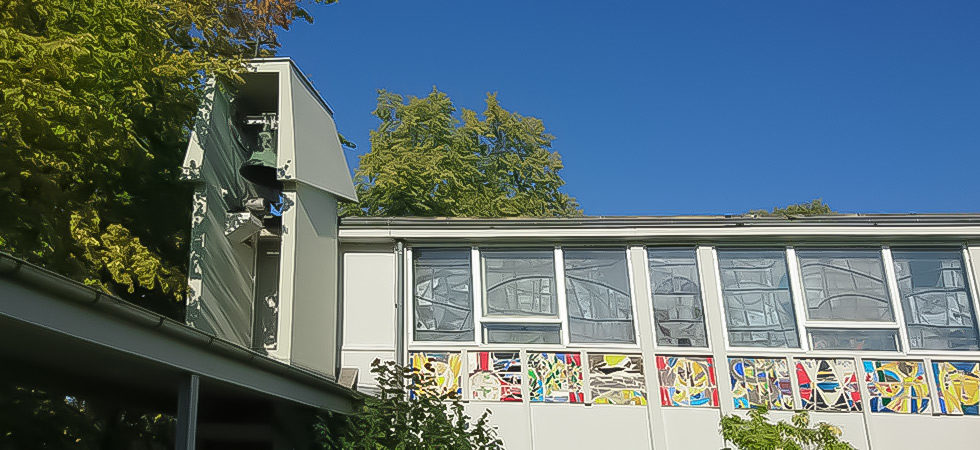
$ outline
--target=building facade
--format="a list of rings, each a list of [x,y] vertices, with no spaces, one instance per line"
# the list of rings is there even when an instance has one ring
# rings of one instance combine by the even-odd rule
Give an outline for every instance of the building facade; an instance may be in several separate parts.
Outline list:
[[[724,448],[718,429],[721,416],[764,405],[775,419],[788,419],[794,411],[809,410],[813,419],[840,426],[844,439],[859,448],[912,448],[939,444],[945,448],[976,448],[975,428],[980,422],[980,338],[977,331],[977,263],[980,259],[980,215],[844,215],[793,220],[737,217],[692,217],[525,219],[347,218],[340,223],[342,335],[341,366],[360,370],[359,390],[371,393],[370,362],[376,358],[397,360],[424,370],[428,362],[445,390],[459,392],[472,416],[489,409],[507,448]]]
[[[442,390],[459,394],[474,417],[488,408],[508,448],[723,448],[718,419],[761,405],[771,410],[775,419],[787,419],[797,410],[811,411],[813,420],[833,423],[857,448],[977,448],[974,430],[980,422],[980,340],[977,320],[980,253],[980,215],[844,215],[791,219],[716,216],[535,219],[337,218],[338,202],[357,200],[329,106],[289,59],[253,60],[238,90],[216,89],[203,108],[188,147],[183,176],[195,186],[187,324],[208,334],[368,393],[377,391],[369,366],[377,357],[436,371]]]

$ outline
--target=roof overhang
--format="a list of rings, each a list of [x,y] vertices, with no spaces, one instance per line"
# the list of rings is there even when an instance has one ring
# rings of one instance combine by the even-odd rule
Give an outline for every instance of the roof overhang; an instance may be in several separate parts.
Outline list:
[[[0,340],[0,357],[13,365],[40,368],[41,373],[85,390],[127,391],[166,398],[177,392],[180,379],[188,373],[200,376],[202,396],[213,395],[239,399],[269,400],[344,413],[351,413],[364,396],[339,385],[324,376],[279,362],[260,354],[219,339],[118,298],[110,296],[0,252]]]
[[[939,239],[980,240],[980,214],[876,214],[872,215],[840,215],[785,218],[741,216],[676,216],[620,217],[530,218],[483,219],[479,218],[353,217],[342,219],[339,234],[342,241],[352,243],[398,240],[419,241],[459,240],[478,242],[537,240],[607,242],[687,242],[740,241],[754,242],[795,240],[802,241],[829,241],[840,242],[873,239],[901,242],[932,241]]]

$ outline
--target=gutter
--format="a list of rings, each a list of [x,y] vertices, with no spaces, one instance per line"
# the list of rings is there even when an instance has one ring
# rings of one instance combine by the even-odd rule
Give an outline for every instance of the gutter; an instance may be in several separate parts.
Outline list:
[[[767,217],[737,215],[715,216],[603,216],[556,218],[459,218],[437,217],[346,217],[341,219],[341,227],[349,229],[364,228],[424,228],[437,227],[445,229],[474,229],[483,228],[506,229],[533,228],[539,229],[581,227],[591,227],[604,229],[619,228],[696,227],[777,226],[870,226],[901,225],[916,226],[980,226],[980,214],[974,213],[956,214],[850,214],[815,216]]]
[[[47,292],[63,299],[83,304],[99,313],[108,314],[142,326],[199,347],[203,347],[210,352],[236,359],[280,376],[286,377],[356,401],[364,401],[365,395],[337,384],[314,372],[278,361],[264,355],[209,334],[112,295],[82,284],[3,252],[0,252],[0,277],[7,278],[36,290]]]

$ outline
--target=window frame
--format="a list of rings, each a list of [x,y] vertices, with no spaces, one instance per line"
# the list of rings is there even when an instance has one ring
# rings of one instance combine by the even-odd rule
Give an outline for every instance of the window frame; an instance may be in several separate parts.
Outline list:
[[[890,251],[886,252],[887,246],[853,246],[849,248],[844,246],[799,247],[790,245],[786,247],[787,261],[791,269],[790,282],[797,314],[797,320],[802,329],[801,346],[808,351],[827,352],[852,351],[864,354],[873,352],[894,354],[900,353],[909,348],[904,322],[900,322],[898,318],[902,311],[899,304],[900,300],[893,292],[892,286],[897,289],[897,285],[892,284],[894,273],[889,274],[888,270],[891,259]],[[892,321],[853,321],[813,320],[809,318],[808,307],[805,290],[803,283],[802,266],[796,250],[801,249],[808,251],[831,251],[856,249],[877,251],[882,265],[883,282],[892,312]],[[829,349],[825,350],[814,350],[810,333],[811,329],[865,330],[869,329],[878,330],[896,330],[896,350]]]
[[[567,246],[556,246],[556,252],[561,252],[561,267],[556,266],[556,270],[560,272],[561,283],[559,288],[562,318],[564,320],[563,329],[565,336],[563,344],[566,348],[579,350],[592,348],[601,349],[614,349],[619,348],[633,350],[639,349],[641,340],[637,317],[637,298],[634,283],[634,267],[628,246],[602,245],[571,245]],[[621,250],[625,256],[631,311],[631,322],[634,339],[633,343],[605,342],[595,342],[577,343],[571,342],[570,337],[565,279],[564,253],[566,249]]]
[[[712,331],[709,318],[707,290],[702,276],[703,264],[698,250],[703,246],[694,244],[688,245],[682,243],[674,245],[642,245],[643,254],[642,263],[646,274],[647,280],[644,298],[650,309],[651,336],[655,353],[660,354],[689,354],[693,356],[713,356],[713,346]],[[660,343],[657,334],[656,309],[653,302],[653,281],[649,273],[649,266],[650,262],[649,253],[650,249],[689,249],[693,250],[702,311],[704,319],[703,325],[705,330],[706,346],[702,347],[689,347],[665,345]],[[712,258],[717,271],[718,262],[717,257]],[[723,330],[725,330],[724,324],[725,318],[722,316]],[[727,331],[723,332],[727,342]]]
[[[965,274],[965,288],[970,296],[974,314],[973,326],[980,332],[980,300],[976,297],[980,290],[980,286],[974,272],[974,267],[968,245],[963,243],[949,244],[941,243],[909,244],[902,244],[898,247],[905,249],[926,251],[933,250],[955,251],[959,248]],[[898,288],[897,275],[894,269],[894,263],[889,250],[890,263],[885,268],[891,272],[894,294],[897,300],[902,324],[902,329],[906,336],[906,345],[904,354],[910,357],[926,358],[931,365],[931,360],[947,360],[954,358],[976,359],[980,357],[980,350],[946,350],[912,349],[907,343],[907,329],[901,302],[901,295]]]
[[[787,245],[767,245],[763,243],[747,244],[731,244],[725,243],[721,246],[725,249],[736,249],[740,251],[751,251],[755,250],[762,251],[777,251],[782,250],[787,267],[787,277],[791,303],[793,309],[797,336],[799,347],[757,347],[733,345],[729,337],[728,316],[724,295],[722,274],[720,268],[719,245],[712,245],[712,252],[713,266],[717,280],[715,288],[721,316],[722,337],[726,353],[757,354],[761,356],[770,355],[786,355],[805,354],[810,351],[806,340],[805,331],[802,327],[798,302],[799,294],[794,287],[794,281],[798,273],[794,274],[793,266],[790,262],[786,253]]]
[[[607,353],[614,352],[637,353],[641,347],[641,332],[637,318],[638,310],[634,271],[635,267],[628,245],[604,244],[576,244],[565,246],[558,244],[551,246],[533,245],[523,246],[514,243],[502,244],[469,244],[471,273],[474,339],[463,341],[415,341],[414,330],[414,282],[413,249],[418,248],[462,248],[459,244],[444,243],[423,243],[406,245],[404,252],[405,272],[405,283],[402,287],[405,300],[404,335],[406,352],[417,351],[459,351],[463,350],[496,351],[531,350],[545,352],[576,352]],[[600,342],[582,343],[571,342],[567,307],[567,296],[565,284],[564,249],[600,249],[622,251],[625,256],[632,317],[633,343]],[[488,317],[484,315],[485,289],[485,271],[483,251],[496,249],[531,250],[549,249],[553,251],[558,317]],[[527,343],[484,343],[484,324],[513,324],[517,323],[532,325],[561,325],[560,344]]]

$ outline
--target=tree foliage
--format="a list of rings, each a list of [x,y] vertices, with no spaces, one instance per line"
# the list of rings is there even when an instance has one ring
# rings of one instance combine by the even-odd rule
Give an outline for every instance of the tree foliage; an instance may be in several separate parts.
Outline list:
[[[489,424],[490,411],[486,411],[475,421],[465,413],[456,393],[437,393],[434,376],[391,362],[382,362],[376,359],[372,364],[372,372],[377,378],[380,389],[379,397],[369,397],[359,412],[351,416],[332,415],[321,419],[316,426],[323,448],[336,449],[439,449],[503,449],[502,442],[497,437],[496,429]],[[424,394],[412,395],[412,390]]]
[[[783,208],[773,208],[772,212],[765,210],[751,210],[745,214],[765,217],[791,217],[804,216],[827,215],[838,214],[831,209],[829,205],[823,203],[821,199],[815,199],[807,203],[802,203],[789,205]]]
[[[294,0],[10,0],[0,3],[0,249],[86,283],[155,305],[174,316],[177,303],[166,299],[180,298],[185,287],[186,236],[189,225],[190,188],[177,181],[190,125],[205,90],[205,73],[234,82],[246,56],[271,53],[278,44],[275,34],[295,20],[310,17]]]
[[[378,128],[370,133],[371,151],[361,157],[355,178],[360,204],[346,206],[344,213],[350,215],[393,216],[464,216],[487,217],[514,216],[568,216],[581,214],[576,201],[559,190],[564,183],[559,173],[563,166],[559,154],[551,150],[554,137],[547,132],[541,120],[508,111],[501,107],[495,94],[487,94],[484,113],[463,109],[458,118],[456,107],[447,95],[434,89],[425,98],[405,97],[381,90],[374,114],[380,121]]]
[[[153,411],[124,410],[113,404],[86,399],[55,392],[25,387],[2,380],[0,387],[0,449],[65,449],[90,450],[149,448],[170,448],[174,447],[175,423],[173,417]]]
[[[748,418],[730,414],[721,419],[721,432],[724,439],[740,450],[849,450],[855,448],[840,439],[842,433],[839,428],[826,423],[811,424],[808,413],[804,411],[796,413],[789,423],[785,421],[770,422],[765,409],[748,410]]]

